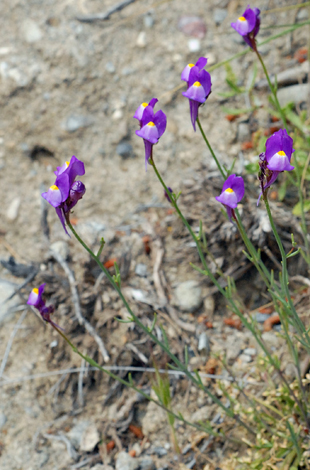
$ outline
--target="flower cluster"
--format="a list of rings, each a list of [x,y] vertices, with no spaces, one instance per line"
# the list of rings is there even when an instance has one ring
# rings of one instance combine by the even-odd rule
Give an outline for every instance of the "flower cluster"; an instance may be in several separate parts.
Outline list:
[[[187,83],[187,90],[181,94],[189,99],[191,121],[195,132],[196,128],[195,126],[198,115],[198,109],[206,100],[211,92],[211,77],[209,73],[204,69],[207,63],[207,58],[202,57],[194,64],[188,64],[184,69],[181,75],[181,79]]]
[[[137,109],[133,117],[138,120],[140,125],[140,129],[135,132],[138,136],[143,138],[145,149],[145,167],[147,171],[147,164],[152,157],[153,145],[156,144],[165,131],[167,123],[167,119],[165,113],[160,110],[154,113],[154,107],[158,100],[154,98],[148,103],[142,103]]]
[[[231,222],[234,215],[234,209],[237,208],[238,203],[242,200],[245,191],[243,178],[239,176],[239,177],[232,173],[226,180],[223,185],[222,192],[219,196],[215,198],[216,200],[224,205],[227,211],[228,216]]]
[[[291,158],[294,151],[293,146],[293,139],[288,135],[286,130],[281,129],[266,140],[266,151],[259,156],[259,161],[260,171],[258,177],[261,183],[261,187],[262,191],[259,196],[257,203],[258,204],[261,196],[274,182],[277,178],[280,172],[293,170],[294,168],[291,164]]]
[[[255,38],[259,31],[260,25],[260,17],[259,19],[260,10],[257,8],[252,9],[248,7],[245,11],[241,17],[239,17],[237,21],[230,25],[242,36],[245,41],[252,49],[256,50],[256,45]]]
[[[66,233],[69,235],[65,225],[66,219],[69,215],[70,211],[84,195],[86,190],[85,185],[80,181],[75,181],[76,176],[81,176],[85,174],[84,163],[79,160],[73,155],[69,163],[68,161],[62,166],[57,168],[55,172],[56,178],[55,183],[51,186],[47,192],[42,193],[42,197],[45,199],[54,207]]]
[[[43,299],[43,294],[45,286],[45,283],[39,286],[39,288],[34,288],[31,292],[28,299],[27,304],[33,306],[37,309],[38,309],[41,316],[43,320],[59,328],[51,319],[50,317],[51,315],[54,311],[54,307],[55,306],[51,305],[47,307],[45,304],[45,302]]]

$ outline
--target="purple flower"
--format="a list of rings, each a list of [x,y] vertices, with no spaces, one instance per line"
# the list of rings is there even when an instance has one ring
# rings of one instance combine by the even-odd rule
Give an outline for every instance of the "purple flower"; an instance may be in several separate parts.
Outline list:
[[[170,204],[171,202],[171,200],[167,192],[165,190],[164,195],[166,199],[167,199]],[[168,190],[171,195],[173,194],[173,192],[172,188],[168,187],[167,188]]]
[[[144,111],[147,106],[151,106],[154,109],[155,104],[158,102],[158,99],[154,98],[148,103],[142,103],[137,109],[133,117],[134,118],[138,120],[140,125],[140,129],[142,126],[142,118]]]
[[[243,37],[246,42],[252,49],[256,49],[255,37],[258,33],[260,25],[260,17],[259,19],[260,10],[257,8],[252,9],[248,6],[243,15],[244,16],[239,17],[237,21],[230,25]]]
[[[196,63],[197,64],[188,64],[184,69],[181,75],[181,80],[188,82],[189,78],[190,70],[191,72],[192,67],[196,66],[200,72],[206,66],[207,62],[207,58],[201,57],[200,57]]]
[[[142,129],[135,131],[138,136],[143,138],[145,147],[145,164],[147,170],[147,164],[150,158],[152,158],[152,153],[153,145],[156,144],[165,131],[167,123],[167,119],[165,114],[160,110],[154,114],[153,105],[148,105],[144,109],[140,123]],[[152,101],[156,99],[154,98]]]
[[[293,170],[294,168],[290,163],[292,154],[295,150],[293,148],[293,139],[288,135],[286,130],[280,129],[267,139],[266,144],[266,152],[260,154],[259,167],[260,165],[259,179],[261,183],[262,192],[260,194],[256,205],[258,205],[261,196],[276,180],[280,172]]]
[[[28,299],[27,304],[33,306],[37,309],[38,309],[41,316],[43,320],[59,328],[51,319],[50,316],[54,311],[54,306],[52,305],[47,307],[44,300],[43,299],[43,294],[45,286],[45,283],[39,286],[39,288],[34,288],[31,292]]]
[[[70,210],[74,207],[78,200],[82,198],[85,193],[86,189],[84,185],[81,181],[75,181],[75,179],[78,175],[81,176],[85,174],[84,163],[79,160],[74,156],[72,156],[71,160],[55,170],[56,179],[55,183],[49,188],[47,192],[41,194],[44,199],[45,199],[54,207],[66,233],[68,234],[65,224],[66,218],[69,214]]]
[[[211,77],[209,73],[203,68],[208,60],[202,57],[197,61],[196,65],[190,64],[182,71],[181,79],[187,81],[187,90],[181,94],[189,99],[190,109],[190,114],[193,127],[196,132],[195,124],[198,116],[198,110],[199,106],[204,103],[211,92]]]
[[[228,216],[231,221],[234,214],[233,208],[234,210],[242,199],[245,191],[244,186],[244,182],[242,177],[237,177],[234,173],[228,177],[223,186],[221,195],[215,198],[218,201],[224,205],[227,211]]]
[[[266,144],[266,149],[265,156],[268,163],[267,167],[269,170],[281,172],[282,171],[289,171],[295,168],[290,164],[292,153],[294,152],[293,145],[293,139],[288,135],[286,130],[280,129],[267,139]]]

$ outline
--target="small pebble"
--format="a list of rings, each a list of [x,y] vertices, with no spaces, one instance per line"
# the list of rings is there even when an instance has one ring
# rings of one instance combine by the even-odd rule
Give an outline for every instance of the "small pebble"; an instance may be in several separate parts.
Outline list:
[[[89,452],[93,451],[95,447],[100,440],[100,436],[96,426],[94,425],[96,424],[91,424],[83,433],[80,445],[80,450],[84,452]]]
[[[166,455],[167,455],[167,450],[163,447],[157,446],[152,449],[152,453],[157,455],[158,457],[162,457]]]
[[[122,110],[121,109],[117,109],[113,112],[112,117],[112,119],[115,121],[122,119],[124,114]]]
[[[150,28],[153,27],[154,23],[154,19],[152,15],[152,14],[149,13],[144,16],[144,24],[146,28]]]
[[[138,459],[135,459],[132,457],[126,452],[122,451],[117,455],[115,469],[118,470],[135,470],[139,467],[140,463]]]
[[[109,61],[109,62],[106,63],[105,67],[106,71],[112,74],[115,72],[115,67],[113,63]]]
[[[208,353],[210,349],[209,338],[206,332],[202,332],[199,337],[198,342],[198,351],[204,354],[208,354]]]
[[[252,361],[252,357],[249,355],[242,353],[244,354],[242,354],[239,356],[239,360],[243,361],[241,362],[244,363],[250,363]]]
[[[254,356],[258,353],[257,352],[255,348],[247,348],[245,349],[244,349],[243,353],[246,354],[250,356]]]
[[[20,197],[15,197],[11,202],[7,210],[7,213],[6,213],[8,220],[13,221],[17,219],[21,202],[21,201]]]
[[[142,458],[144,459],[140,459],[139,461],[140,467],[139,465],[139,470],[156,470],[156,468],[155,464],[152,459],[148,458]]]
[[[189,52],[199,52],[201,48],[201,43],[199,39],[193,38],[188,41],[188,46]]]
[[[254,316],[255,320],[259,323],[264,323],[266,319],[267,320],[270,316],[270,315],[263,314],[259,312],[256,312]]]
[[[131,144],[129,142],[123,141],[118,144],[116,150],[117,154],[121,156],[122,158],[126,159],[132,156],[133,154],[133,148]]]
[[[147,44],[146,39],[146,33],[143,31],[141,31],[138,36],[136,43],[137,46],[141,48],[144,48],[146,45]]]
[[[39,26],[34,21],[30,19],[26,19],[23,23],[21,28],[22,32],[23,35],[26,42],[31,44],[37,42],[41,40],[43,36],[43,34]]]
[[[201,288],[194,279],[180,283],[174,290],[176,302],[177,306],[182,310],[188,312],[193,312],[199,308],[202,302],[202,293]]]
[[[147,267],[146,265],[142,263],[138,263],[135,268],[135,274],[140,277],[147,277]]]

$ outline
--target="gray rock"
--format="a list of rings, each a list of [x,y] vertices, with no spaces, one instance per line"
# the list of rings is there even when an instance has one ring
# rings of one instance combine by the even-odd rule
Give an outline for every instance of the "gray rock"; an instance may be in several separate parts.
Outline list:
[[[1,280],[0,283],[0,325],[5,321],[10,319],[15,313],[15,308],[19,303],[17,296],[14,297],[10,300],[6,302],[6,301],[13,293],[15,289],[14,284],[4,281],[6,280]]]
[[[154,454],[158,456],[158,457],[162,457],[168,454],[167,450],[163,447],[157,446],[152,449],[152,454]]]
[[[7,419],[6,415],[2,412],[0,412],[0,429],[6,424],[7,420]]]
[[[220,25],[225,19],[227,15],[227,9],[219,8],[215,8],[213,14],[213,19],[216,25]]]
[[[308,94],[308,88],[309,90],[308,84],[299,84],[280,89],[277,94],[280,105],[283,107],[287,104],[291,102],[295,103],[293,104],[298,104],[307,100]]]
[[[213,317],[212,316],[214,312],[215,306],[215,301],[213,296],[210,295],[204,299],[204,306],[205,312],[209,317]]]
[[[139,460],[132,457],[127,453],[123,451],[117,455],[115,469],[118,470],[134,470],[138,469],[139,465],[140,465]]]
[[[153,27],[154,23],[154,19],[152,15],[152,14],[149,13],[144,16],[144,24],[146,28],[150,28]]]
[[[113,63],[109,61],[109,62],[106,63],[105,67],[106,71],[112,74],[115,73],[115,67]]]
[[[133,154],[133,149],[132,145],[128,142],[124,141],[121,141],[117,146],[116,150],[117,154],[121,156],[124,159],[126,159],[132,156]]]
[[[81,128],[89,127],[94,121],[92,117],[91,116],[81,115],[70,115],[62,125],[62,128],[67,131],[71,133],[76,131]]]
[[[265,332],[262,334],[262,338],[266,344],[267,348],[269,348],[272,352],[278,350],[279,346],[279,339],[277,335],[273,332],[271,331],[269,332]]]
[[[309,16],[308,13],[308,9],[304,8],[303,8],[299,10],[296,17],[297,21],[304,22],[302,21],[307,21]]]
[[[139,470],[156,470],[156,468],[155,464],[151,458],[142,458],[140,459],[139,460]]]
[[[176,287],[174,293],[177,306],[182,310],[188,312],[193,312],[199,308],[202,302],[202,292],[201,288],[197,283],[197,282],[193,280],[189,280],[181,283]]]
[[[259,323],[264,323],[266,319],[267,320],[270,316],[270,315],[263,314],[259,312],[256,312],[254,316],[255,320]]]
[[[139,276],[140,277],[147,277],[147,267],[146,265],[142,263],[138,263],[135,268],[135,274]]]
[[[37,42],[41,40],[43,36],[42,30],[40,28],[37,24],[37,23],[30,19],[26,19],[23,23],[21,28],[22,32],[24,38],[27,43],[33,43]]]

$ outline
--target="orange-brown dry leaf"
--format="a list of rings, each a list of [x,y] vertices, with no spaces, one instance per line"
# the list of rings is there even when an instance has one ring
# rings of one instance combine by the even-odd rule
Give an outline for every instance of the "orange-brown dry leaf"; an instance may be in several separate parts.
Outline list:
[[[115,258],[112,258],[108,260],[104,263],[104,267],[108,269],[108,268],[113,267],[115,262],[117,262],[117,258],[113,257]]]
[[[106,444],[107,452],[109,452],[113,450],[115,446],[115,441],[112,440],[110,441]]]
[[[258,313],[259,312],[263,314],[266,314],[271,315],[269,314],[273,313],[274,309],[273,307],[261,307],[258,309]]]
[[[224,117],[230,122],[231,122],[237,119],[238,115],[230,114],[228,114]]]
[[[241,148],[243,151],[251,149],[253,149],[254,145],[252,141],[245,141],[247,142],[243,142],[241,146]]]
[[[299,63],[302,63],[306,61],[307,60],[307,56],[308,52],[306,47],[302,47],[295,52],[294,57]]]
[[[240,319],[239,318],[233,319],[235,318],[227,318],[225,319],[224,320],[224,324],[236,329],[241,330],[242,326],[242,323]]]
[[[266,320],[265,321],[263,325],[264,329],[264,332],[271,331],[273,325],[281,323],[280,322],[280,318],[278,314],[271,317],[270,317]]]
[[[213,327],[213,326],[212,322],[208,321],[207,320],[205,324],[207,328],[212,329]]]
[[[128,452],[128,453],[131,457],[135,457],[136,455],[136,451],[133,449]]]
[[[129,429],[137,438],[142,439],[143,439],[144,436],[141,428],[132,424],[130,424],[129,427]]]

